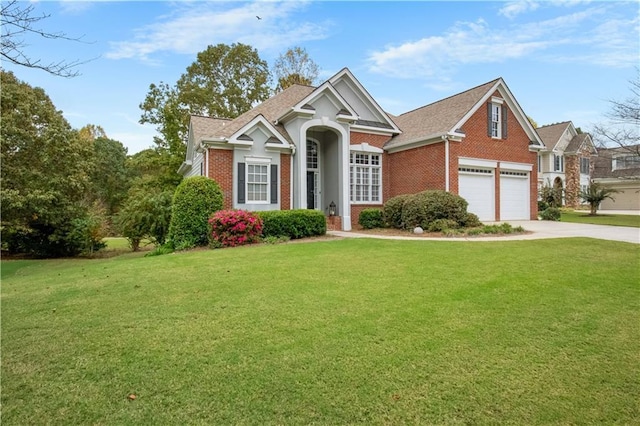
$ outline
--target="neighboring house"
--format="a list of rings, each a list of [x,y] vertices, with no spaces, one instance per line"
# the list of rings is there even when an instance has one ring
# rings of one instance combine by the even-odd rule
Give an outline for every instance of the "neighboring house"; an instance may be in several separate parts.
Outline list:
[[[592,176],[595,158],[598,154],[590,135],[586,133],[579,133],[571,121],[544,126],[536,129],[546,148],[538,153],[538,185],[539,189],[545,186],[558,188],[563,190],[564,205],[575,208],[581,204],[580,191],[587,188]]]
[[[317,209],[329,216],[332,203],[336,206],[332,222],[338,229],[351,230],[363,208],[381,208],[384,202],[395,195],[437,188],[459,194],[469,201],[469,210],[485,221],[528,219],[537,219],[537,153],[544,145],[504,81],[500,78],[440,101],[395,117],[386,113],[346,67],[318,87],[294,85],[233,120],[191,116],[186,159],[178,171],[185,176],[204,175],[217,181],[224,193],[224,207],[253,210]]]
[[[640,210],[640,145],[616,148],[599,148],[599,156],[596,162],[593,176],[593,180],[605,186],[615,189],[620,192],[612,194],[613,200],[607,199],[602,202],[600,206],[600,210]]]

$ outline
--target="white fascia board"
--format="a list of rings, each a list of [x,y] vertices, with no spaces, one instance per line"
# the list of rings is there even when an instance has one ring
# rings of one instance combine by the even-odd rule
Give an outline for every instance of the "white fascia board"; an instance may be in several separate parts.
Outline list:
[[[388,136],[392,136],[399,133],[392,129],[387,129],[379,127],[373,127],[355,124],[351,124],[350,130],[355,131],[361,131],[365,133],[380,135]]]
[[[373,146],[372,146],[365,142],[365,143],[349,145],[349,150],[352,151],[358,152],[375,153],[380,154],[384,152],[383,149]]]
[[[526,171],[532,171],[533,169],[533,165],[528,163],[523,163],[505,162],[501,161],[500,164],[500,168],[503,169],[507,170]]]
[[[458,165],[461,166],[482,167],[487,168],[496,168],[498,163],[497,161],[491,160],[472,158],[462,157],[458,157]]]
[[[190,160],[186,161],[185,161],[182,163],[177,171],[178,174],[184,175],[192,166],[192,161]]]
[[[387,152],[392,153],[403,151],[419,147],[421,146],[435,144],[444,142],[445,138],[442,137],[445,136],[441,133],[437,133],[429,136],[419,138],[405,142],[400,145],[388,148],[384,148]]]
[[[358,90],[365,98],[378,112],[384,118],[387,123],[393,127],[394,133],[401,133],[400,129],[396,125],[394,121],[388,116],[380,106],[359,81],[351,72],[348,68],[344,68],[328,80],[330,82],[333,84],[345,76],[347,76],[351,81],[356,86]],[[359,94],[354,91],[357,95]]]

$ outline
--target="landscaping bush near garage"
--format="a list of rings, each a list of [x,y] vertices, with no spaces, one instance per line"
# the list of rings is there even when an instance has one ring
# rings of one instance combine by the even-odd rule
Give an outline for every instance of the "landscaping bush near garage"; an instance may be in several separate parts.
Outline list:
[[[382,210],[375,208],[369,208],[361,211],[359,215],[358,224],[364,229],[371,229],[384,227],[383,213]]]
[[[446,219],[455,222],[461,226],[466,223],[467,217],[467,201],[455,194],[440,190],[428,190],[413,195],[407,198],[402,207],[402,223],[405,228],[410,229],[418,226],[424,229],[429,229],[430,224],[439,219]]]
[[[287,237],[293,239],[324,235],[326,232],[326,218],[322,212],[313,210],[298,209],[296,210],[283,210],[258,212],[259,217],[263,220],[262,236],[266,238],[271,237]]]
[[[542,220],[553,221],[559,221],[561,217],[561,211],[559,208],[555,207],[548,207],[548,208],[544,210],[540,213],[540,217]]]
[[[386,225],[395,228],[400,229],[404,228],[402,220],[402,214],[404,203],[414,194],[403,194],[391,198],[384,204],[383,209],[383,219]]]

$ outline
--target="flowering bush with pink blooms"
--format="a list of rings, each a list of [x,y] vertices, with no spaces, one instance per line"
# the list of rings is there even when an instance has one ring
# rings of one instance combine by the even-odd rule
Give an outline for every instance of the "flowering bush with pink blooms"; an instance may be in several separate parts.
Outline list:
[[[262,219],[255,214],[244,210],[222,210],[217,212],[208,220],[211,227],[211,233],[213,240],[223,247],[233,247],[257,242],[262,233]]]

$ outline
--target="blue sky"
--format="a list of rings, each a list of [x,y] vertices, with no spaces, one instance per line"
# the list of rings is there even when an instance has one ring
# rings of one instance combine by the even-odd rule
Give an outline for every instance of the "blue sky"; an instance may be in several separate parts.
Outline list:
[[[109,137],[121,141],[132,154],[153,145],[154,126],[138,124],[141,104],[151,83],[174,83],[208,44],[241,42],[254,46],[271,67],[278,56],[291,46],[303,46],[321,69],[321,81],[347,66],[385,110],[393,114],[403,113],[502,76],[526,113],[541,125],[570,120],[585,131],[604,121],[612,100],[630,97],[629,80],[635,79],[640,53],[639,2],[601,2],[566,0],[561,1],[447,2],[341,2],[337,1],[175,2],[74,2],[34,2],[35,13],[52,15],[39,23],[42,29],[82,38],[82,43],[58,40],[28,39],[27,53],[45,63],[63,60],[89,61],[76,68],[82,75],[70,80],[2,62],[3,67],[31,85],[42,87],[75,129],[91,123],[102,126]]]

